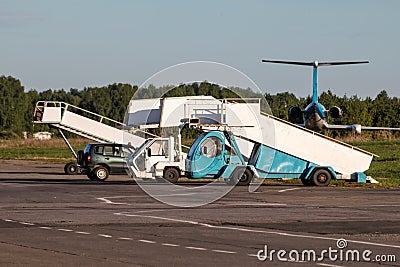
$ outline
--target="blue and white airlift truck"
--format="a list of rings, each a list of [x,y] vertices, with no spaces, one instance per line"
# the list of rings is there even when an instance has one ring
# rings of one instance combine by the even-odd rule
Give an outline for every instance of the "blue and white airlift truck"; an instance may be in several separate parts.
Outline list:
[[[333,179],[340,179],[362,183],[367,181],[374,182],[372,178],[366,176],[364,172],[368,170],[374,155],[368,152],[318,133],[264,113],[260,109],[260,101],[221,101],[211,97],[204,97],[188,98],[167,98],[160,100],[149,109],[149,115],[159,114],[150,124],[163,128],[178,126],[184,122],[193,123],[198,127],[206,129],[205,125],[215,125],[208,128],[210,132],[200,135],[190,148],[188,156],[181,151],[180,138],[158,138],[146,140],[128,160],[128,167],[131,175],[137,178],[164,179],[174,182],[186,174],[191,178],[218,178],[231,179],[241,173],[246,177],[240,176],[240,184],[247,184],[252,180],[246,176],[258,178],[300,178],[305,184],[327,185]],[[138,110],[130,110],[130,114],[143,114],[142,106],[135,102],[131,105]],[[210,131],[216,129],[223,129],[230,130],[232,134],[225,133],[220,131]]]
[[[317,164],[309,160],[302,159],[288,153],[247,138],[242,136],[236,136],[237,137],[248,141],[254,143],[253,149],[250,156],[246,162],[237,144],[234,134],[228,131],[211,131],[202,134],[195,140],[188,153],[186,160],[186,174],[188,178],[198,179],[199,178],[224,178],[229,184],[249,185],[253,178],[262,178],[266,179],[275,178],[299,178],[304,185],[325,186],[329,185],[330,181],[334,179],[338,180],[341,179],[361,183],[367,182],[367,176],[361,171],[344,176],[336,171],[334,166]],[[368,181],[374,181],[369,176]]]
[[[373,154],[368,152],[278,119],[271,116],[267,119],[273,119],[276,123],[277,129],[288,127],[281,133],[289,131],[289,136],[283,136],[286,140],[285,145],[280,142],[280,138],[276,137],[274,145],[253,140],[241,135],[236,135],[227,130],[215,130],[201,133],[190,148],[188,154],[182,153],[180,141],[174,142],[174,137],[164,138],[154,138],[146,140],[129,159],[128,165],[131,171],[131,175],[138,178],[163,179],[175,183],[180,177],[185,176],[190,179],[224,179],[228,184],[249,185],[253,178],[272,179],[288,178],[293,179],[300,179],[304,185],[327,186],[333,180],[342,180],[353,182],[364,183],[368,182],[375,183],[374,179],[366,176],[364,172],[369,167]],[[291,151],[285,146],[293,141],[291,135],[295,135],[297,131],[307,134],[303,137],[303,142],[295,147],[305,149],[316,144],[324,148],[330,147],[332,151],[328,154],[310,149],[302,154],[298,151]],[[249,156],[243,155],[236,138],[252,144],[252,150]],[[324,159],[328,159],[331,164],[324,164]]]

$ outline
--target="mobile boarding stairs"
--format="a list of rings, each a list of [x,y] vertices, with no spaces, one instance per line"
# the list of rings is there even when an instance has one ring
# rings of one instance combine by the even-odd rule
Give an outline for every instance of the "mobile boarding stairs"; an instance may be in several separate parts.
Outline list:
[[[203,123],[207,120],[214,124],[229,125],[234,135],[244,137],[237,140],[240,150],[245,157],[249,157],[254,144],[245,139],[262,140],[263,144],[301,159],[309,161],[321,166],[330,166],[345,179],[349,181],[353,173],[367,171],[374,155],[368,152],[280,119],[260,111],[260,99],[253,101],[219,100],[209,96],[192,96],[190,97],[174,97],[168,98],[131,100],[128,108],[127,125],[72,105],[63,102],[51,101],[39,101],[35,107],[34,118],[34,123],[49,124],[53,127],[57,128],[75,157],[77,156],[62,131],[65,130],[98,142],[129,143],[136,148],[143,144],[146,136],[141,137],[136,134],[147,133],[139,129],[177,127],[185,123],[198,122]],[[367,177],[367,181],[374,182],[372,178]],[[135,129],[129,132],[123,129]]]
[[[124,124],[103,116],[63,102],[53,101],[38,101],[35,107],[33,122],[37,124],[48,124],[58,130],[68,147],[77,159],[77,154],[62,131],[64,130],[92,140],[98,142],[123,143],[129,143],[135,148],[141,145],[146,139],[137,135],[123,130]],[[70,174],[76,173],[77,170],[77,166],[73,164],[67,164],[65,167],[65,171]],[[67,171],[68,165],[72,168],[70,173]],[[141,130],[137,130],[138,134],[142,134]]]

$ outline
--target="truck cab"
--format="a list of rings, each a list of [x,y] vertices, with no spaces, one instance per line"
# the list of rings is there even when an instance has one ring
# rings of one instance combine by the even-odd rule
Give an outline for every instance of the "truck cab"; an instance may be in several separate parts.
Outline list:
[[[228,164],[234,165],[241,164],[240,158],[232,147],[227,144],[225,135],[221,132],[210,132],[208,133],[202,133],[195,141],[191,147],[187,156],[185,164],[186,168],[186,175],[190,178],[217,178]]]
[[[131,175],[137,178],[163,179],[175,183],[184,173],[184,156],[180,148],[176,149],[173,136],[168,138],[157,138],[147,139],[131,156],[128,160],[128,168],[130,171]]]

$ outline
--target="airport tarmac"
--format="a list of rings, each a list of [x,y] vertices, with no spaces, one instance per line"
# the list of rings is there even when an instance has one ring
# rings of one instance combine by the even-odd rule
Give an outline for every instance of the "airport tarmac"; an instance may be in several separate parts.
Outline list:
[[[308,187],[292,185],[263,185],[255,193],[249,193],[247,187],[237,187],[224,197],[213,203],[195,208],[174,207],[160,202],[149,196],[127,176],[112,176],[105,182],[90,181],[83,175],[68,176],[63,174],[63,165],[25,161],[11,161],[1,160],[0,165],[0,266],[230,266],[376,266],[400,266],[400,188],[372,188],[360,185],[352,187]],[[187,194],[194,198],[199,197],[194,190],[203,184],[187,183],[182,185],[182,190],[168,193],[171,197]]]

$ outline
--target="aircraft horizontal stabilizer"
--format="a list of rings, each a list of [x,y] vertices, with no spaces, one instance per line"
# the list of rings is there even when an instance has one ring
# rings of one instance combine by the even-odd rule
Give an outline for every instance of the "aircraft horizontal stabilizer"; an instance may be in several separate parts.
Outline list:
[[[262,60],[262,62],[274,63],[285,64],[297,65],[312,66],[314,65],[314,62],[304,62],[288,61],[284,61],[268,60]]]
[[[269,63],[287,64],[294,65],[313,66],[313,67],[326,66],[344,65],[361,64],[369,63],[369,61],[354,61],[334,62],[320,62],[316,61],[310,62],[288,61],[272,60],[267,60],[263,59],[262,62]]]
[[[365,64],[370,62],[368,61],[355,61],[353,62],[320,62],[319,61],[318,66],[329,66],[340,65],[344,65],[361,64]]]

